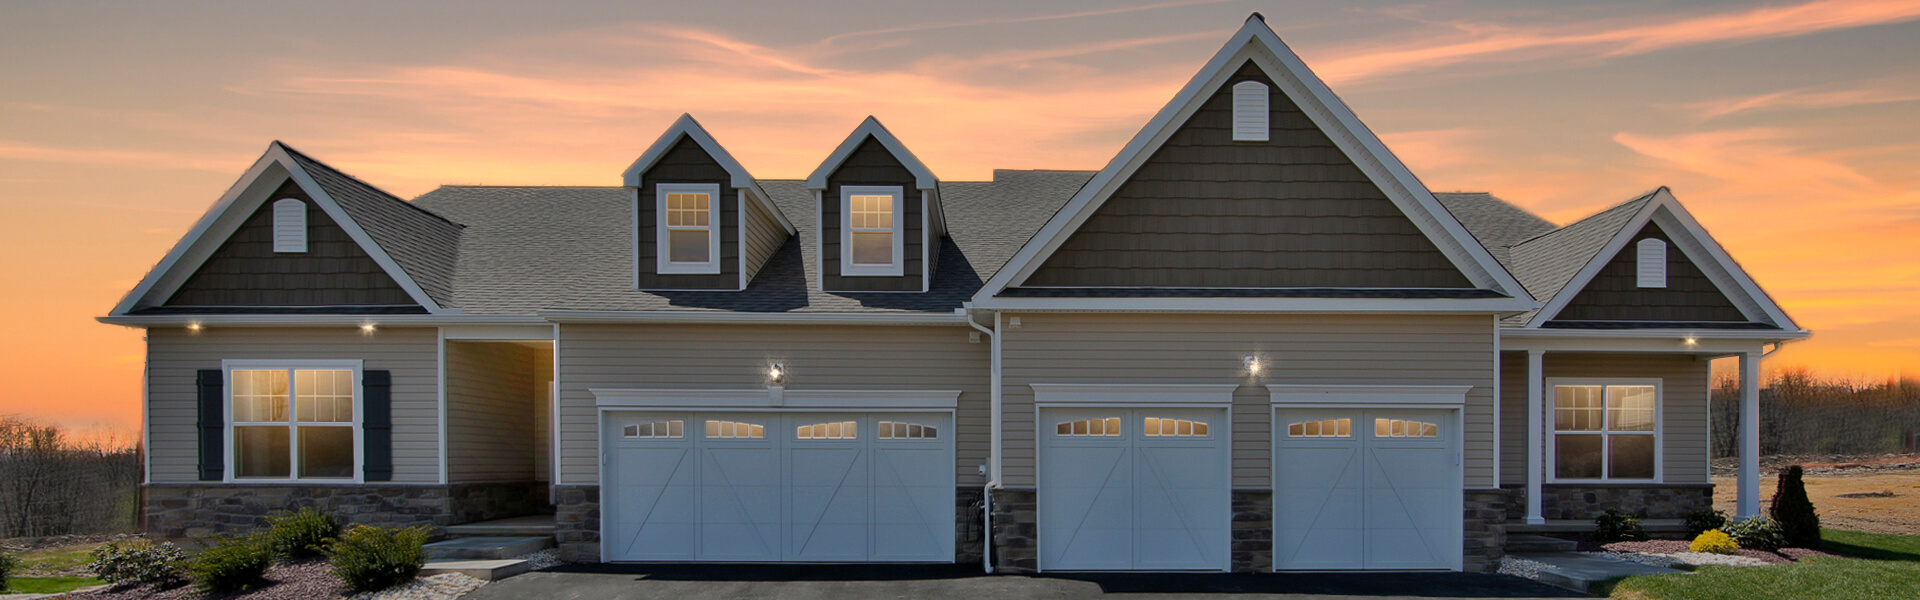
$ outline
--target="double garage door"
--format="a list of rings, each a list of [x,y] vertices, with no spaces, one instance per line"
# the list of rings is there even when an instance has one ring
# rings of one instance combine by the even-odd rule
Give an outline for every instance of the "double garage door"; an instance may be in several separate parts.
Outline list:
[[[953,430],[949,413],[612,412],[602,418],[607,461],[603,471],[605,558],[610,561],[825,562],[952,562],[955,527]]]

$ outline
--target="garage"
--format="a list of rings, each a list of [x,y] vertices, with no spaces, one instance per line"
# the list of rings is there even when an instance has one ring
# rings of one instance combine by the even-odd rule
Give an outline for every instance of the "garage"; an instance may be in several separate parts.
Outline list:
[[[951,413],[741,412],[620,411],[603,413],[603,438],[607,455],[603,473],[603,549],[608,561],[805,562],[952,562],[954,553],[954,451]]]
[[[1276,570],[1458,570],[1461,562],[1462,494],[1455,409],[1336,408],[1287,408],[1276,411],[1274,462],[1275,480],[1274,541]]]
[[[1095,571],[1120,570],[1227,570],[1229,557],[1230,496],[1227,411],[1213,408],[1155,408],[1134,406],[1114,408],[1085,407],[1041,409],[1037,489],[1040,568],[1046,570]]]

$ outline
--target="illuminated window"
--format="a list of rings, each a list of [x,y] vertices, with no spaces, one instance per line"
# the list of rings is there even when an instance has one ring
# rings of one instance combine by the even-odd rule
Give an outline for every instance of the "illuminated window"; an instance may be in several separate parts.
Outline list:
[[[1612,479],[1649,480],[1655,477],[1658,388],[1650,385],[1555,385],[1554,390],[1554,435],[1555,477],[1563,479],[1607,480]]]
[[[1208,423],[1189,420],[1148,417],[1144,419],[1143,434],[1149,437],[1204,437],[1208,435]]]
[[[1090,419],[1061,422],[1057,424],[1056,433],[1060,436],[1121,436],[1121,420],[1118,416],[1102,419]]]
[[[881,439],[938,439],[938,430],[936,426],[911,423],[888,421],[879,421],[877,425],[877,437]]]
[[[756,439],[764,438],[764,429],[763,425],[732,421],[714,420],[706,420],[705,425],[705,437],[711,439],[722,439],[733,438]]]
[[[1416,437],[1431,438],[1438,437],[1438,428],[1436,424],[1423,422],[1394,419],[1376,418],[1375,423],[1375,437]]]
[[[358,425],[355,417],[357,388],[353,369],[234,369],[230,375],[231,430],[233,442],[233,472],[235,478],[262,479],[353,479],[358,449],[355,440]]]
[[[671,420],[669,421],[657,421],[626,425],[623,429],[623,436],[629,438],[683,438],[683,420]]]
[[[1288,426],[1288,437],[1303,437],[1307,438],[1328,437],[1351,437],[1351,419],[1343,418],[1341,419],[1331,419],[1293,423]]]
[[[841,191],[842,197],[841,274],[851,276],[898,276],[903,274],[904,235],[903,188],[895,186],[842,186]]]
[[[819,423],[815,424],[798,426],[796,432],[796,438],[804,440],[847,439],[857,439],[857,427],[855,421],[845,421],[843,422]]]
[[[664,274],[719,274],[719,239],[720,209],[719,186],[714,184],[657,184],[656,189],[658,272]]]

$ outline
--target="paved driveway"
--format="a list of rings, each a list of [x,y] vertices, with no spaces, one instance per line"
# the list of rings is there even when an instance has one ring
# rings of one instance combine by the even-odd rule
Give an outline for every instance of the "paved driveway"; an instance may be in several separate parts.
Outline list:
[[[977,567],[935,566],[742,565],[594,565],[566,567],[523,575],[492,583],[463,598],[467,600],[678,599],[884,600],[889,599],[964,600],[1031,598],[1064,599],[1099,598],[1111,596],[1128,600],[1191,599],[1225,600],[1221,593],[1248,598],[1337,599],[1400,598],[1567,598],[1581,595],[1523,579],[1499,575],[1420,573],[1227,575],[1223,574],[1099,574],[1040,576],[981,575]]]

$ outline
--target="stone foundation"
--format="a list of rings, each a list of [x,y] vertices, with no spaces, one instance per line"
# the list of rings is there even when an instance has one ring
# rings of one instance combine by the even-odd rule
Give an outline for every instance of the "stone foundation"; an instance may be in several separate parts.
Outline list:
[[[1611,507],[1647,519],[1681,519],[1692,511],[1712,508],[1713,484],[1544,484],[1542,490],[1542,516],[1548,520],[1568,520],[1591,521]],[[1524,486],[1506,488],[1511,496],[1507,508],[1507,519],[1515,521],[1524,520],[1526,512],[1526,495]]]
[[[555,536],[561,561],[591,563],[600,562],[600,542],[601,526],[599,485],[561,485],[554,488],[556,516]]]
[[[508,483],[473,483],[453,484],[449,486],[449,508],[454,524],[466,523],[552,512],[548,497],[549,485],[545,482],[512,482]]]
[[[427,526],[435,529],[461,523],[532,514],[544,511],[545,484],[534,482],[515,483],[436,485],[356,484],[316,485],[148,484],[145,492],[146,534],[165,539],[203,538],[218,535],[243,535],[267,526],[266,516],[313,507],[353,523],[389,527]]]
[[[1231,503],[1231,571],[1237,573],[1267,573],[1273,570],[1273,493],[1266,489],[1242,489],[1233,491]]]
[[[1505,555],[1506,525],[1511,495],[1508,490],[1490,489],[1486,490],[1465,490],[1463,505],[1463,571],[1470,573],[1490,573],[1498,570],[1500,561]]]
[[[984,516],[982,512],[983,489],[979,487],[961,487],[956,489],[955,500],[955,560],[956,564],[980,564],[983,559],[982,554],[986,537],[983,526]]]
[[[1017,573],[1031,573],[1037,571],[1037,514],[1036,493],[1033,488],[1005,488],[992,491],[991,539],[993,564],[996,572]]]

